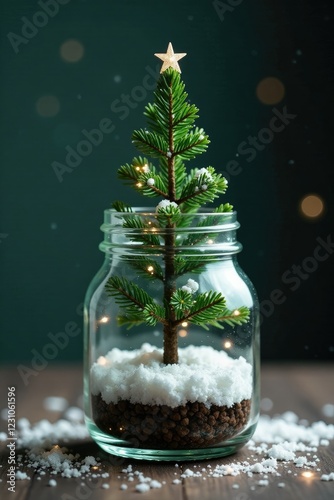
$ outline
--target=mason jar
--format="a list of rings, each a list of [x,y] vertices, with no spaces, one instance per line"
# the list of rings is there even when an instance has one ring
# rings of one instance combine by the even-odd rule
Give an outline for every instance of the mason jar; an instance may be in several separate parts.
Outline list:
[[[203,210],[195,214],[180,214],[183,220],[173,231],[172,246],[168,245],[167,229],[159,226],[154,208],[135,208],[133,213],[105,209],[103,226],[104,240],[99,246],[105,255],[104,263],[90,284],[85,298],[84,315],[84,400],[86,424],[92,437],[101,448],[111,454],[128,458],[151,460],[185,460],[208,459],[232,454],[246,443],[254,434],[259,414],[259,305],[254,287],[237,262],[237,255],[243,248],[236,238],[236,232],[240,225],[237,221],[236,212],[216,213]],[[166,362],[164,354],[168,340],[162,323],[150,324],[138,320],[138,324],[127,324],[120,301],[108,289],[109,280],[117,278],[139,287],[163,307],[166,264],[171,255],[180,262],[184,262],[184,273],[174,277],[176,288],[192,286],[195,298],[197,293],[219,292],[226,298],[227,321],[213,322],[205,328],[190,321],[183,321],[176,326],[178,363]],[[237,318],[243,308],[248,310],[247,320],[238,324]],[[126,220],[135,216],[139,227],[127,227]],[[197,267],[188,273],[189,262],[197,262]]]

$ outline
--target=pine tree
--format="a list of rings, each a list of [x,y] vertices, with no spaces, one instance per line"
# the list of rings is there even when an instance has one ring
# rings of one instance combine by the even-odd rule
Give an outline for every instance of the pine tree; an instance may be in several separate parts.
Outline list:
[[[140,234],[134,237],[137,242],[165,247],[164,257],[165,263],[163,267],[152,257],[137,257],[129,262],[144,278],[160,280],[163,284],[163,296],[159,303],[144,290],[126,278],[115,276],[109,278],[106,287],[107,293],[115,299],[122,311],[119,322],[131,326],[145,323],[151,327],[162,322],[164,335],[164,364],[178,363],[178,327],[184,322],[195,324],[207,329],[210,325],[222,328],[223,323],[233,326],[248,322],[249,310],[244,305],[233,311],[226,308],[226,300],[220,292],[214,291],[199,293],[197,281],[190,279],[182,288],[177,288],[176,281],[179,277],[187,273],[199,273],[205,268],[205,256],[200,259],[193,257],[182,258],[176,251],[178,244],[175,231],[183,225],[190,223],[193,215],[204,205],[213,201],[226,191],[228,181],[211,166],[206,168],[186,170],[186,162],[205,152],[210,141],[203,129],[195,127],[194,123],[198,116],[198,108],[188,102],[184,84],[181,79],[179,67],[174,58],[170,64],[164,63],[154,96],[154,103],[146,105],[145,112],[148,124],[147,128],[134,131],[131,140],[140,153],[156,160],[157,167],[145,157],[139,156],[119,168],[118,175],[120,179],[145,196],[162,198],[156,209],[156,220],[157,228],[165,228],[163,241],[152,232],[152,222],[136,215],[131,207],[119,201],[114,202],[112,207],[119,212],[129,212],[123,220],[123,227],[141,229]],[[217,214],[214,223],[220,224],[219,214],[232,211],[233,207],[226,202],[211,211]],[[188,235],[182,245],[193,245],[198,236]],[[212,216],[197,223],[202,227],[213,224]],[[190,214],[188,218],[183,214]]]

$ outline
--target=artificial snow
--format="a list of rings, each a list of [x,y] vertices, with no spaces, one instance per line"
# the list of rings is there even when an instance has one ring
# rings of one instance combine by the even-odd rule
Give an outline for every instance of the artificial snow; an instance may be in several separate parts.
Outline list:
[[[205,168],[200,168],[202,169],[198,169],[195,174],[195,178],[200,178],[198,177],[204,176],[205,180],[208,182],[214,181],[211,173]]]
[[[169,207],[171,207],[178,208],[178,207],[177,203],[169,201],[170,200],[163,200],[159,202],[156,208],[157,213],[159,210],[160,209],[165,209]]]
[[[146,483],[139,483],[141,484],[137,484],[135,490],[141,493],[142,493],[146,492],[150,490],[150,486]]]
[[[52,396],[45,398],[43,401],[43,407],[47,410],[49,411],[60,412],[64,411],[67,407],[68,406],[68,402],[65,398],[61,397]]]
[[[53,479],[50,479],[48,485],[49,483],[49,486],[53,487],[57,486],[57,481]]]
[[[321,480],[324,481],[334,481],[334,472],[329,473],[331,474],[324,474],[321,476]]]
[[[209,346],[190,346],[179,349],[179,364],[166,365],[162,363],[162,350],[145,342],[140,349],[130,351],[114,348],[104,357],[100,357],[91,369],[92,390],[93,396],[101,393],[102,397],[107,404],[111,402],[116,403],[120,400],[128,400],[132,403],[166,405],[173,407],[184,405],[188,402],[200,402],[208,405],[215,404],[220,406],[225,405],[230,407],[234,404],[251,397],[252,391],[252,366],[242,357],[233,360],[225,351],[218,351]]]
[[[323,415],[329,418],[333,418],[334,416],[334,404],[331,404],[327,403],[322,407],[322,411]]]
[[[15,475],[16,479],[20,480],[29,479],[30,479],[28,475],[24,472],[18,471],[16,471]]]

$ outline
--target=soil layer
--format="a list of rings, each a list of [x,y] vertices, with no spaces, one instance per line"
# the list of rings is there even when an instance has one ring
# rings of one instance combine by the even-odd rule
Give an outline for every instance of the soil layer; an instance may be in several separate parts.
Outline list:
[[[205,448],[219,443],[231,438],[244,428],[249,418],[251,403],[249,399],[245,399],[231,407],[212,405],[208,407],[201,403],[195,402],[173,408],[165,405],[148,405],[131,403],[126,400],[122,400],[115,404],[113,403],[107,404],[100,395],[92,396],[93,418],[97,426],[104,432],[113,436],[130,442],[134,447],[154,449],[186,449]]]

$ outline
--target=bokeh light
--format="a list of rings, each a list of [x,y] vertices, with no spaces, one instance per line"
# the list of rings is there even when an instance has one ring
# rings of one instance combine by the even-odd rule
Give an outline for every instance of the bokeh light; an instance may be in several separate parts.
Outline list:
[[[300,211],[304,217],[314,219],[319,217],[323,215],[324,211],[324,203],[320,196],[314,194],[310,194],[303,197],[300,203]]]
[[[285,94],[285,89],[284,85],[278,78],[274,77],[266,77],[259,82],[256,89],[256,94],[258,99],[264,104],[269,105],[273,105],[279,103],[284,98]]]
[[[61,45],[60,50],[60,54],[62,59],[67,62],[74,63],[78,62],[79,61],[83,58],[84,52],[84,48],[83,44],[79,41],[74,39],[71,39],[67,40]]]
[[[46,96],[42,96],[37,100],[36,105],[36,110],[39,115],[45,117],[52,117],[58,114],[60,108],[60,104],[58,98],[52,95],[44,95]]]

